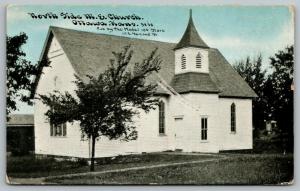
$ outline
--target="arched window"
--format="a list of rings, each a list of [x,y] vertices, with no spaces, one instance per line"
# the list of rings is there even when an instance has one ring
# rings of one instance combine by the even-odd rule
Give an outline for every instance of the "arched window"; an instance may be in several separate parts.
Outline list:
[[[202,66],[202,58],[200,52],[199,52],[196,57],[196,68],[201,68]]]
[[[231,132],[236,132],[236,107],[234,103],[232,103],[231,106]]]
[[[162,101],[160,101],[159,104],[159,134],[165,134],[165,103]]]
[[[181,57],[181,69],[186,69],[186,56],[183,54]]]

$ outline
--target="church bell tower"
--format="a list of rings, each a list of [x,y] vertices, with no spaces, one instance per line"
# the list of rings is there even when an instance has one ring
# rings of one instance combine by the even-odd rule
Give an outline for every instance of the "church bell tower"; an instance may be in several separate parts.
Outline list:
[[[186,73],[190,72],[203,73],[209,73],[209,66],[208,51],[209,47],[208,46],[202,39],[199,35],[194,24],[192,16],[192,10],[190,10],[190,14],[188,24],[186,29],[181,39],[174,49],[175,53],[175,75],[178,74]]]

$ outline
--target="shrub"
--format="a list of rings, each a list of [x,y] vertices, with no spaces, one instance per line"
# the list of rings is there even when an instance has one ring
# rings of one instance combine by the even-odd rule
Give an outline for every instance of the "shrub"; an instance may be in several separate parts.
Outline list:
[[[78,158],[77,161],[76,161],[79,166],[87,166],[88,165],[88,161],[87,160],[82,158]]]
[[[83,160],[71,161],[66,160],[58,161],[51,157],[43,158],[37,158],[33,155],[28,155],[30,156],[16,157],[8,157],[7,162],[7,173],[19,173],[27,172],[25,173],[35,172],[56,171],[61,171],[67,169],[73,168],[77,168],[83,166],[87,164],[86,160],[85,163]]]

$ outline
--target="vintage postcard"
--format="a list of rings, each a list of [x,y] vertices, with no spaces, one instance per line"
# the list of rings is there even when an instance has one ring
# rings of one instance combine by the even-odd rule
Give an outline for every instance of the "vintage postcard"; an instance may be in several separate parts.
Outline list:
[[[294,85],[294,6],[194,6],[57,5],[8,5],[7,10],[7,184],[108,185],[238,185],[291,185],[294,179],[294,162],[293,107]]]

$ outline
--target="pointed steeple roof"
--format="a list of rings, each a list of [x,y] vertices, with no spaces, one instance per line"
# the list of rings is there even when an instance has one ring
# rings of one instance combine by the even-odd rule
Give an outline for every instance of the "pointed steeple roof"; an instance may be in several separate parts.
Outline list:
[[[195,26],[194,25],[192,17],[192,11],[190,8],[190,15],[188,24],[184,34],[179,42],[174,49],[177,49],[185,47],[194,47],[209,48],[208,46],[202,39],[199,35],[197,31]]]

